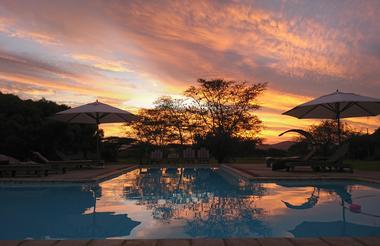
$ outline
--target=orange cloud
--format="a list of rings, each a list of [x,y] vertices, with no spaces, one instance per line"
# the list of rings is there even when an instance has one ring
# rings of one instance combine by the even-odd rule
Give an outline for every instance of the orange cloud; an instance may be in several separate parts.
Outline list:
[[[205,1],[174,2],[170,1],[150,2],[129,1],[125,2],[98,2],[94,4],[84,1],[80,3],[63,2],[59,3],[48,2],[44,4],[10,1],[2,3],[0,25],[2,48],[0,67],[1,79],[35,86],[21,92],[34,98],[42,86],[50,100],[69,101],[73,105],[88,100],[99,98],[116,106],[132,109],[151,106],[155,98],[166,94],[177,96],[200,77],[234,79],[262,82],[269,81],[270,89],[259,99],[263,104],[262,110],[257,113],[263,121],[266,127],[262,134],[270,142],[285,140],[274,136],[288,128],[304,128],[317,121],[300,120],[280,114],[292,107],[338,88],[376,97],[376,92],[380,90],[380,48],[377,35],[380,25],[379,2],[312,2],[305,4],[298,2],[283,2],[279,5],[270,1],[258,2],[225,2]],[[378,118],[370,119],[346,119],[356,127],[372,130],[378,126]],[[20,93],[20,88],[2,82],[2,90]],[[119,134],[117,128],[109,126],[106,133]],[[63,92],[57,98],[57,91]]]
[[[114,72],[131,72],[131,69],[128,69],[126,63],[122,61],[117,61],[109,60],[99,57],[91,55],[81,54],[76,54],[72,55],[73,58],[79,61],[87,62],[93,65],[94,67]]]

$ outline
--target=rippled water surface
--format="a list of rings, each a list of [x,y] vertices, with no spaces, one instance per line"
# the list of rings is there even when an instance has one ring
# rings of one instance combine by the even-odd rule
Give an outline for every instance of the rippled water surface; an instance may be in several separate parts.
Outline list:
[[[380,236],[380,187],[363,183],[344,181],[309,181],[248,182],[221,169],[193,169],[167,168],[151,169],[138,169],[96,185],[0,185],[0,239],[22,239],[26,238],[43,239],[56,238],[60,239],[113,238],[200,238],[255,237],[283,236],[288,237],[351,236]]]

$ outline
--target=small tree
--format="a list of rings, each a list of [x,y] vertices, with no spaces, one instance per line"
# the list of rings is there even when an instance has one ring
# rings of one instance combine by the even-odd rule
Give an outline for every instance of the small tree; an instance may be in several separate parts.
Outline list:
[[[167,133],[171,133],[172,137],[178,139],[179,143],[182,145],[189,140],[190,137],[189,130],[191,130],[190,123],[190,119],[191,117],[188,110],[186,108],[184,99],[174,99],[168,96],[158,98],[154,103],[155,105],[155,110],[159,111],[161,115],[165,115],[165,120],[166,126],[168,130]]]
[[[310,126],[308,130],[314,138],[316,144],[320,146],[321,151],[326,155],[328,154],[333,146],[337,145],[339,141],[338,132],[338,126],[337,121],[333,120],[325,120],[318,124]],[[353,130],[347,123],[343,123],[345,124],[341,124],[341,140],[343,141],[358,133]]]
[[[254,84],[243,81],[228,81],[220,79],[210,80],[198,79],[198,86],[192,86],[185,91],[185,96],[191,99],[191,105],[188,109],[197,119],[205,131],[199,133],[203,135],[211,150],[219,162],[223,162],[231,153],[229,151],[233,142],[233,138],[251,138],[255,137],[262,127],[261,122],[257,116],[252,113],[260,108],[256,98],[266,89],[267,83],[262,83]]]
[[[135,122],[131,125],[137,139],[141,142],[162,146],[171,142],[175,139],[169,128],[167,124],[165,115],[162,111],[155,109],[141,109],[138,114],[139,116],[139,120]]]

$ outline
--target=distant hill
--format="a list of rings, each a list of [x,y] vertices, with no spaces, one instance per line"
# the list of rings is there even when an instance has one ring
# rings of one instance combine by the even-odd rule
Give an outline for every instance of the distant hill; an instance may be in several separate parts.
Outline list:
[[[263,144],[258,146],[257,148],[260,149],[266,150],[271,148],[283,150],[288,150],[288,148],[292,145],[296,143],[297,142],[289,141],[282,141],[284,142],[280,142],[275,144]]]

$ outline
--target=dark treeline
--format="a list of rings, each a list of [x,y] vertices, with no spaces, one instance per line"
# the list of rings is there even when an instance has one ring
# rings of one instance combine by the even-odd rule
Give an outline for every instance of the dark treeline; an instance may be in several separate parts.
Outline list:
[[[87,153],[95,150],[96,140],[94,136],[95,126],[85,125],[68,124],[51,120],[48,117],[53,115],[58,112],[69,108],[68,106],[62,105],[43,99],[37,101],[29,100],[23,100],[14,95],[8,94],[4,94],[0,92],[0,154],[9,155],[22,160],[30,159],[30,151],[39,151],[53,159],[57,159],[57,151],[63,151],[69,153]]]
[[[120,138],[116,137],[105,139],[102,144],[102,157],[106,160],[116,160],[119,150],[132,145],[132,151],[128,151],[128,157],[147,157],[153,149],[175,149],[180,153],[182,149],[189,147],[198,148],[204,147],[208,149],[218,162],[227,162],[237,157],[256,157],[293,155],[308,151],[309,146],[303,137],[296,139],[297,143],[290,147],[288,151],[274,149],[262,150],[256,147],[263,141],[257,136],[263,127],[261,120],[253,113],[261,107],[257,99],[265,90],[267,85],[263,83],[256,84],[244,81],[208,80],[199,79],[197,84],[188,88],[184,93],[182,98],[161,97],[156,100],[152,109],[141,109],[138,113],[140,117],[138,121],[127,125],[132,125],[132,132],[128,132],[132,138]],[[38,151],[52,159],[60,159],[58,153],[74,154],[79,158],[89,158],[96,150],[95,125],[88,125],[70,124],[49,120],[50,116],[70,107],[42,99],[37,101],[20,99],[18,96],[0,93],[0,154],[5,154],[24,160],[29,159],[31,151]],[[380,128],[374,133],[369,135],[354,131],[346,124],[342,125],[342,137],[351,143],[349,157],[353,159],[380,159]],[[328,120],[312,126],[307,129],[314,137],[321,155],[331,154],[338,141],[336,120]]]

